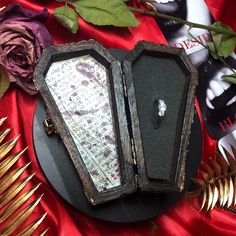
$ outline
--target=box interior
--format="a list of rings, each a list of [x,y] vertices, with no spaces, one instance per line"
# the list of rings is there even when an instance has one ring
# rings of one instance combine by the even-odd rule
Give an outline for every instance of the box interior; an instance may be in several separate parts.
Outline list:
[[[132,66],[133,80],[135,92],[137,111],[139,119],[145,162],[146,171],[148,179],[152,181],[162,181],[173,182],[175,178],[176,168],[178,164],[179,154],[179,149],[183,124],[189,81],[189,76],[181,63],[183,63],[178,56],[171,55],[155,52],[144,52],[133,62]],[[157,102],[159,99],[164,100],[167,107],[165,115],[162,119],[158,118],[157,113]]]

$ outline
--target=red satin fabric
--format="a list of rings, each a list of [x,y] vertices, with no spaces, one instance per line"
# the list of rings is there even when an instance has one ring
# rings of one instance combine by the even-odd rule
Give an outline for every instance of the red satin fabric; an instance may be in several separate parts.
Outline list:
[[[13,85],[11,87],[0,102],[0,117],[8,116],[8,120],[4,124],[3,128],[12,127],[11,137],[22,134],[15,150],[16,151],[28,145],[29,149],[20,160],[19,165],[31,161],[31,165],[28,169],[28,173],[35,172],[35,176],[30,183],[31,187],[39,182],[43,183],[35,195],[39,196],[42,193],[44,193],[43,199],[34,214],[34,220],[45,212],[48,212],[46,219],[38,229],[37,232],[49,227],[50,229],[47,234],[53,236],[57,235],[61,236],[66,235],[70,236],[79,235],[99,236],[112,235],[130,236],[147,235],[189,236],[196,235],[236,235],[236,224],[235,215],[227,211],[216,209],[209,215],[199,212],[199,203],[197,199],[193,200],[189,200],[183,199],[167,212],[160,216],[148,221],[130,224],[113,224],[93,219],[77,211],[61,199],[48,183],[43,174],[40,168],[35,155],[32,138],[32,125],[34,112],[38,96],[30,96]],[[47,5],[50,15],[47,26],[54,39],[54,44],[59,44],[93,38],[108,48],[132,49],[135,44],[138,40],[145,40],[152,41],[156,43],[167,43],[155,22],[151,17],[136,14],[141,23],[137,28],[123,29],[119,29],[112,27],[96,27],[88,24],[79,18],[80,28],[79,33],[74,36],[56,22],[52,15],[53,9],[60,4],[53,1]],[[236,9],[236,0],[206,0],[207,3],[212,13],[216,19],[220,19],[224,22],[230,24],[236,30],[236,22],[234,18],[234,14]],[[206,159],[210,156],[214,156],[215,148],[215,141],[208,136],[204,127],[202,127],[203,141],[203,153],[202,158]],[[22,5],[33,10],[37,11],[41,10],[44,6],[36,1],[18,0]],[[0,7],[16,1],[6,0],[0,0]],[[199,105],[196,101],[196,106],[200,115]],[[200,117],[202,125],[203,123],[201,116]],[[31,220],[26,222],[27,225]]]

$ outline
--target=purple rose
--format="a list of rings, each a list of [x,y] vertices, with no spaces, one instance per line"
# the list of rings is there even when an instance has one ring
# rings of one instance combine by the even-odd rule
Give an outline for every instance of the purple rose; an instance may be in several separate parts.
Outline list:
[[[21,87],[28,93],[32,95],[38,93],[33,83],[32,76],[37,62],[44,48],[48,47],[53,44],[52,38],[43,23],[48,17],[48,11],[45,9],[38,13],[32,11],[24,8],[17,3],[8,5],[5,9],[0,12],[0,64],[4,67],[10,81],[15,83]]]

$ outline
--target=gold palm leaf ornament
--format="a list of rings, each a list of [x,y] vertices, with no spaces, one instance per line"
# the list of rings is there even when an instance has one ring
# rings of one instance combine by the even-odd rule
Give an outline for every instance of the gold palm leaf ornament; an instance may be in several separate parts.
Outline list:
[[[232,154],[222,147],[225,155],[225,159],[219,150],[216,154],[216,159],[210,158],[208,162],[202,162],[201,167],[199,171],[199,177],[193,179],[193,182],[199,187],[195,190],[191,191],[186,194],[189,197],[199,197],[201,204],[200,210],[208,212],[212,211],[215,206],[226,209],[230,209],[236,205],[236,152],[236,148],[231,145]]]
[[[42,195],[34,200],[30,200],[40,186],[40,183],[27,190],[24,190],[25,187],[30,181],[33,178],[34,174],[31,174],[22,179],[20,179],[25,170],[29,168],[30,162],[24,165],[14,167],[17,162],[25,152],[27,148],[15,153],[8,156],[7,155],[14,147],[18,140],[20,136],[14,138],[3,143],[5,139],[10,132],[11,129],[7,129],[0,132],[0,236],[16,235],[21,236],[28,236],[32,234],[42,222],[46,216],[46,213],[37,219],[33,219],[33,221],[22,229],[22,224],[30,217],[35,209],[39,203],[43,195]],[[5,122],[7,118],[2,118],[0,121],[0,129],[4,122]],[[45,235],[48,229],[47,229],[38,235]]]

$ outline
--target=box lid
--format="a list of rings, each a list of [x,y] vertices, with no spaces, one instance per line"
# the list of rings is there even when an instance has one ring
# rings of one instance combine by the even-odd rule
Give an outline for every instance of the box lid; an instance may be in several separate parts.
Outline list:
[[[138,179],[139,187],[144,190],[155,191],[179,191],[183,188],[185,169],[185,160],[187,153],[189,136],[194,113],[194,93],[197,82],[197,72],[193,67],[185,53],[182,49],[168,47],[164,45],[159,45],[149,42],[141,41],[135,47],[126,57],[122,64],[127,91],[128,100],[130,112],[130,122],[132,125],[132,136],[134,143],[136,156],[136,160],[138,167]],[[164,106],[165,113],[164,116],[158,116],[160,105]]]
[[[79,174],[84,186],[85,192],[89,200],[93,204],[98,204],[122,196],[131,192],[135,191],[136,187],[133,170],[133,161],[125,111],[123,87],[120,71],[120,62],[111,56],[106,49],[93,40],[72,43],[57,47],[51,47],[45,50],[37,66],[34,76],[35,82],[45,103],[48,114],[54,126],[56,131],[61,137]]]

